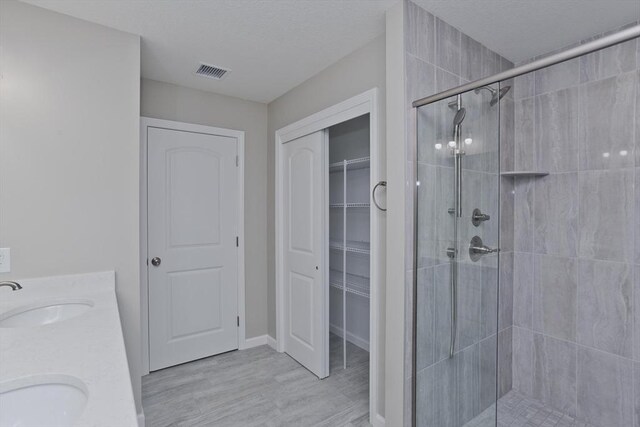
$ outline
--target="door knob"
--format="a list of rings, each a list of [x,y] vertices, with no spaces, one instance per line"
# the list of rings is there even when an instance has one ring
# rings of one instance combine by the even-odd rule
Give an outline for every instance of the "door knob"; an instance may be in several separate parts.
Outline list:
[[[475,262],[479,260],[483,255],[485,255],[498,252],[500,250],[497,248],[490,248],[487,246],[485,246],[482,240],[479,236],[474,236],[470,243],[469,250],[469,254],[471,261]]]
[[[157,257],[153,257],[151,261],[152,265],[157,267],[158,266],[161,264],[161,258]]]

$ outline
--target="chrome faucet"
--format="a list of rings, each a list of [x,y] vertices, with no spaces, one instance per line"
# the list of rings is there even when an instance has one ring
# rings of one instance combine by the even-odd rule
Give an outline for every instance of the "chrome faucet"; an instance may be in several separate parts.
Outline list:
[[[22,289],[22,286],[18,283],[14,281],[3,281],[1,282],[0,283],[0,287],[4,286],[11,287],[12,290],[14,291]]]

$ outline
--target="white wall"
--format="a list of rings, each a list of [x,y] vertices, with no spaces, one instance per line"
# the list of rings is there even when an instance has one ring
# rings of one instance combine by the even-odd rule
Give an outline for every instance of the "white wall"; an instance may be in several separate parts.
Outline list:
[[[388,426],[396,426],[409,425],[410,419],[405,419],[404,407],[405,385],[405,351],[409,348],[405,334],[405,208],[405,194],[407,159],[405,144],[405,112],[404,33],[404,17],[403,10],[404,2],[399,2],[387,12],[386,26],[387,74],[386,78],[387,94],[386,110],[387,114],[387,177],[388,182],[387,211],[387,245],[386,334],[386,420]]]
[[[0,7],[0,246],[11,248],[12,273],[0,275],[1,280],[108,270],[116,270],[117,293],[135,396],[140,409],[140,329],[139,306],[139,100],[140,42],[138,37],[15,1],[2,0]]]
[[[141,116],[233,129],[245,131],[245,228],[246,338],[267,334],[267,209],[267,105],[263,104],[147,79],[142,79],[141,92]]]
[[[267,300],[269,335],[276,338],[275,280],[275,131],[294,122],[373,88],[377,86],[379,95],[378,99],[380,147],[381,152],[386,152],[385,139],[385,37],[381,36],[337,62],[272,102],[268,106],[268,184],[267,215],[268,233],[267,237],[268,247],[268,296]],[[384,399],[385,393],[384,372],[379,372],[378,380],[379,414],[384,415]],[[385,366],[384,337],[382,335],[378,345],[379,363],[381,367]],[[385,313],[384,283],[377,312]],[[380,175],[385,177],[386,159],[380,159]],[[379,319],[379,330],[384,335],[384,313]],[[383,279],[386,274],[385,267],[381,265],[380,275]],[[382,263],[382,259],[371,261]],[[386,242],[381,241],[383,249]],[[384,227],[384,219],[380,226]]]

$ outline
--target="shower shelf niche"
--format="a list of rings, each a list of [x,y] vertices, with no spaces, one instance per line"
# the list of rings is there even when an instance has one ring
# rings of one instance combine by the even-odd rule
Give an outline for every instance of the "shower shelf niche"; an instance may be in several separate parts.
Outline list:
[[[543,177],[549,175],[549,172],[545,171],[510,171],[506,172],[501,172],[500,175],[504,177],[524,178],[528,178]]]

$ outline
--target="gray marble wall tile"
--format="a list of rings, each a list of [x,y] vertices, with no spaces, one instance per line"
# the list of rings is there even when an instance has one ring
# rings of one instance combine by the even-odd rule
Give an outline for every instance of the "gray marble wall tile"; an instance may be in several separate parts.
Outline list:
[[[635,137],[636,141],[635,150],[635,166],[640,168],[640,118],[639,120],[636,114],[635,122]],[[640,112],[640,71],[637,72],[636,87],[636,112],[637,113]],[[638,62],[640,63],[640,54],[639,52],[638,57]],[[640,51],[640,41],[638,44]],[[639,69],[640,65],[639,63]]]
[[[435,64],[448,71],[460,76],[460,70],[461,34],[457,29],[440,19],[436,17],[435,27],[436,31],[435,50]]]
[[[634,166],[634,121],[635,109],[634,105],[637,73],[633,72],[579,86],[579,165],[581,170],[608,169]]]
[[[462,202],[462,207],[463,217],[459,222],[459,235],[461,247],[467,247],[472,237],[476,235],[481,236],[485,244],[491,247],[496,247],[499,243],[499,225],[497,220],[499,206],[498,202],[499,178],[498,174],[490,174],[482,172],[471,171],[466,169],[463,171]],[[471,221],[472,213],[475,208],[479,209],[484,213],[490,215],[491,219],[482,223],[477,227],[473,225]],[[465,261],[469,261],[468,251],[462,251],[461,258]]]
[[[512,360],[513,354],[512,349],[513,341],[513,328],[509,327],[499,332],[498,337],[498,376],[498,399],[507,393],[512,390],[512,380],[513,376],[512,367]]]
[[[515,180],[514,187],[514,250],[521,252],[533,252],[534,202],[534,179],[521,178]]]
[[[578,89],[575,87],[541,95],[535,98],[535,143],[537,170],[553,172],[577,171],[578,167],[578,124]]]
[[[579,68],[580,63],[578,58],[567,61],[539,70],[535,72],[535,94],[541,94],[567,88],[579,84],[580,74]]]
[[[481,282],[482,267],[477,265],[472,265],[460,262],[458,276],[458,288],[457,311],[458,315],[456,349],[463,349],[471,345],[476,343],[480,340],[481,322],[482,280]]]
[[[515,164],[515,169],[521,171],[529,171],[535,169],[535,145],[534,124],[535,116],[534,99],[528,98],[515,101],[515,128],[514,132]]]
[[[577,343],[629,358],[632,358],[633,326],[633,271],[630,265],[622,263],[590,260],[579,260],[579,284],[577,302]]]
[[[500,165],[501,171],[513,171],[515,167],[515,104],[513,100],[505,97],[500,102]]]
[[[585,55],[580,57],[580,81],[583,82],[597,80],[616,75],[636,69],[636,59],[637,39],[633,40]],[[608,33],[599,36],[584,40],[583,43],[586,43],[608,34]],[[616,30],[616,32],[622,30],[621,28]]]
[[[416,304],[417,314],[416,336],[417,340],[416,369],[419,371],[431,365],[435,362],[435,305],[434,268],[420,268],[417,273],[417,300]]]
[[[434,16],[412,2],[407,2],[407,25],[408,29],[406,32],[406,51],[411,54],[429,63],[433,63],[435,58],[435,20]]]
[[[576,307],[578,280],[577,265],[576,259],[542,255],[536,255],[534,259],[535,266],[533,292],[533,326],[535,330],[554,337],[575,342],[576,334]]]
[[[513,87],[514,94],[513,95],[515,100],[517,100],[534,96],[535,92],[535,73],[531,72],[514,78],[514,82]]]
[[[446,264],[435,266],[434,277],[435,301],[435,339],[436,343],[435,350],[435,360],[440,361],[449,357],[450,340],[451,332],[451,297],[450,274],[450,267]]]
[[[575,257],[577,253],[578,205],[578,173],[570,173],[554,174],[535,180],[534,234],[534,249],[536,253],[547,254],[552,254]]]
[[[480,318],[480,331],[479,338],[483,339],[496,334],[498,330],[498,309],[499,305],[498,296],[498,265],[483,265],[482,268],[480,289],[481,295]]]
[[[464,34],[461,34],[461,77],[468,81],[473,81],[485,76],[485,71],[483,61],[485,54],[486,47],[474,39]]]
[[[579,218],[578,223],[579,257],[626,262],[632,262],[634,253],[634,240],[632,231],[637,213],[634,212],[633,191],[634,169],[620,170],[579,172]]]
[[[406,24],[403,34],[404,37],[405,53],[410,55],[417,56],[417,31],[418,27],[417,22],[418,14],[424,10],[411,1],[404,2],[406,6],[404,9],[404,17]]]
[[[418,179],[421,184],[418,188],[417,195],[418,211],[416,235],[417,233],[417,268],[432,266],[438,263],[438,236],[436,235],[437,225],[433,218],[436,218],[438,184],[437,177],[438,167],[418,162],[417,166],[418,170]]]
[[[512,385],[514,390],[517,390],[527,395],[531,396],[533,392],[533,334],[530,330],[517,327],[513,327],[513,346],[512,350],[513,354],[512,368],[513,372],[513,381]]]
[[[417,111],[417,154],[418,160],[425,163],[453,167],[453,157],[450,150],[447,145],[452,137],[452,123],[454,116],[454,112],[446,105],[447,103],[443,101],[421,107]]]
[[[514,325],[529,329],[532,329],[533,284],[534,280],[534,263],[531,254],[515,252],[514,255],[514,272],[513,295],[513,319]]]
[[[464,34],[461,34],[461,77],[468,81],[472,81],[495,74],[503,70],[503,67],[508,67],[512,64],[480,43]]]
[[[635,220],[635,263],[640,265],[640,215],[636,214],[640,211],[640,167],[636,167],[634,172],[635,178],[635,213],[636,211]]]
[[[482,412],[487,408],[496,403],[497,377],[497,365],[498,335],[493,335],[479,342],[479,367],[478,406],[473,417]]]
[[[626,427],[633,424],[633,361],[599,351],[579,346],[577,361],[577,417],[596,426],[617,427]]]
[[[474,344],[457,353],[453,358],[457,362],[456,383],[456,393],[454,397],[456,401],[457,407],[456,411],[458,416],[457,425],[463,425],[474,417],[478,412],[479,405],[480,381],[480,348],[479,344]]]
[[[491,95],[485,91],[477,93],[464,94],[463,101],[467,111],[462,130],[462,138],[465,142],[464,148],[465,154],[463,165],[464,169],[468,169],[490,173],[497,173],[500,159],[499,146],[499,116],[500,110],[497,105],[490,106]],[[469,138],[471,143],[466,142]]]
[[[500,279],[499,286],[499,306],[498,329],[501,331],[512,326],[513,322],[513,289],[514,267],[514,256],[513,252],[503,252],[500,254],[499,275]]]
[[[434,215],[431,220],[435,219],[436,223],[435,231],[436,245],[435,255],[438,263],[449,263],[449,259],[446,253],[447,248],[453,246],[453,239],[454,235],[453,230],[455,218],[448,212],[449,208],[453,207],[455,194],[452,190],[454,181],[454,172],[453,168],[447,167],[438,167],[436,173],[435,190],[435,210]]]
[[[456,75],[448,71],[444,70],[440,68],[436,68],[436,93],[440,92],[456,87],[460,85],[460,78]],[[453,126],[452,124],[455,113],[454,109],[450,109],[451,113],[451,129],[453,132]],[[455,98],[452,98],[447,101],[439,101],[443,103],[455,100]]]
[[[634,330],[634,335],[633,342],[634,346],[633,353],[633,359],[640,362],[640,265],[634,265],[634,288],[633,293],[634,297],[633,306]],[[640,399],[640,388],[638,388],[638,396]]]
[[[406,68],[407,77],[406,81],[407,95],[407,101],[411,102],[416,99],[433,94],[437,92],[436,85],[436,74],[434,66],[422,60],[410,55],[406,55]]]
[[[458,427],[456,412],[457,411],[456,400],[451,397],[456,395],[456,371],[457,359],[451,359],[447,358],[430,367],[419,372],[417,376],[417,382],[418,386],[416,394],[417,403],[416,408],[417,425],[424,426]]]
[[[514,178],[506,177],[500,177],[500,214],[499,223],[500,233],[500,249],[504,252],[511,252],[514,248]]]
[[[538,334],[534,334],[533,371],[533,397],[542,401],[571,416],[576,416],[576,378],[577,344]]]

